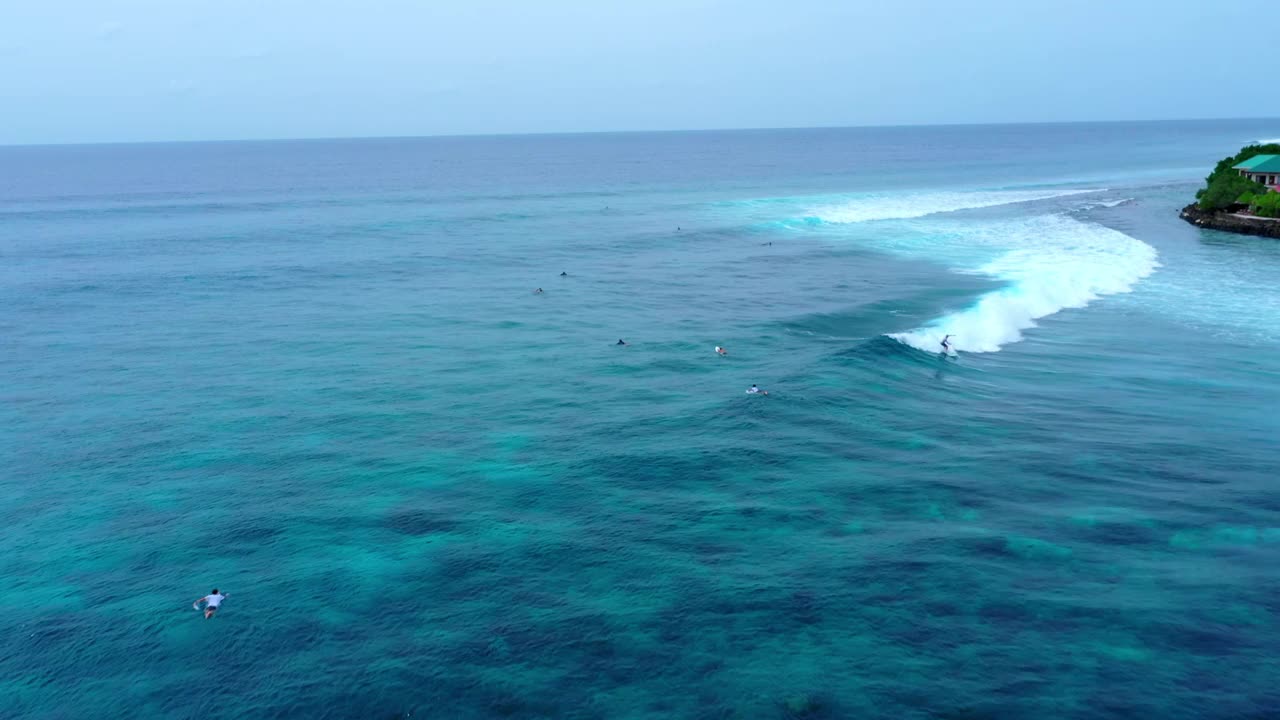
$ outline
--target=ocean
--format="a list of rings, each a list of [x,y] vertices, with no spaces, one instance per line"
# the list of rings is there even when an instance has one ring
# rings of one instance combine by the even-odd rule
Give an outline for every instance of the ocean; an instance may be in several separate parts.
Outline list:
[[[1280,242],[1199,230],[1176,217],[1218,159],[1280,132],[1280,120],[607,134],[0,148],[0,618],[0,718],[155,718],[802,718],[915,719],[1272,718],[1280,713]],[[190,605],[216,586],[229,597],[209,622]]]

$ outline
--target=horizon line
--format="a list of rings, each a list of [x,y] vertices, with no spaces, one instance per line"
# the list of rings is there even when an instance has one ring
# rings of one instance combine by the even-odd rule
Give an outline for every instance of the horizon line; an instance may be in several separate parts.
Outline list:
[[[1259,116],[1255,117],[1215,117],[1132,120],[1001,121],[989,122],[917,123],[849,125],[771,126],[725,127],[670,129],[573,130],[557,131],[449,133],[410,135],[395,134],[385,135],[325,135],[290,137],[215,138],[186,140],[167,139],[155,140],[123,140],[15,143],[0,143],[0,148],[20,148],[134,145],[303,142],[438,139],[539,137],[594,135],[621,135],[790,131],[825,130],[994,127],[1010,126],[1081,125],[1108,125],[1248,121],[1280,121],[1280,117]]]

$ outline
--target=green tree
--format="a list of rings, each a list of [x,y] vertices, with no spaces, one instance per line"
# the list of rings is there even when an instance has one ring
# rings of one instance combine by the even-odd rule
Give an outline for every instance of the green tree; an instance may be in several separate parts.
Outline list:
[[[1217,163],[1214,170],[1206,179],[1206,187],[1198,191],[1196,195],[1200,208],[1206,210],[1218,210],[1228,207],[1245,193],[1260,194],[1266,193],[1265,187],[1241,176],[1233,167],[1257,155],[1264,154],[1273,154],[1280,155],[1280,143],[1261,144],[1250,145],[1243,148],[1236,155],[1225,158]]]
[[[1207,211],[1211,211],[1223,209],[1235,203],[1242,195],[1249,194],[1256,195],[1265,192],[1265,188],[1261,185],[1237,174],[1229,174],[1213,179],[1206,188],[1197,193],[1200,208]]]
[[[1263,195],[1256,195],[1251,203],[1251,212],[1261,217],[1280,218],[1280,192],[1269,192]]]

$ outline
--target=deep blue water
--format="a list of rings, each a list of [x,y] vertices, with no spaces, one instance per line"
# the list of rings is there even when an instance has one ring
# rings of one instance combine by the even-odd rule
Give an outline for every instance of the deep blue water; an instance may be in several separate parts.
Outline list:
[[[1280,120],[0,148],[0,618],[0,716],[7,718],[897,718],[1268,718],[1280,715],[1280,242],[1200,231],[1175,216],[1215,161],[1250,141],[1280,136]],[[190,603],[216,585],[230,597],[207,623]],[[958,357],[938,356],[942,335],[954,334]]]

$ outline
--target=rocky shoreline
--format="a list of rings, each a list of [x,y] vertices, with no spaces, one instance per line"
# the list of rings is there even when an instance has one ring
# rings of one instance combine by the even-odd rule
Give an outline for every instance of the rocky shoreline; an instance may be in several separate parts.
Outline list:
[[[1206,211],[1201,209],[1194,203],[1182,209],[1180,213],[1181,218],[1199,227],[1235,233],[1268,237],[1280,239],[1280,220],[1254,218],[1238,215],[1228,210],[1220,211]]]

